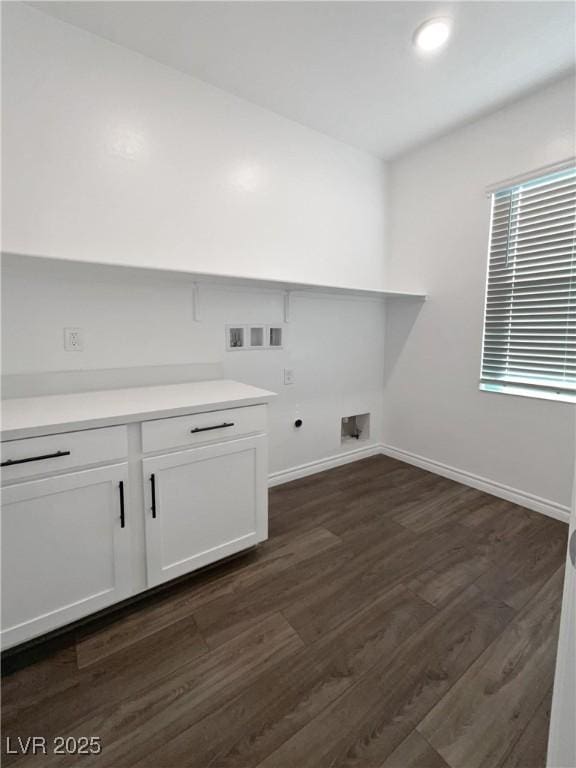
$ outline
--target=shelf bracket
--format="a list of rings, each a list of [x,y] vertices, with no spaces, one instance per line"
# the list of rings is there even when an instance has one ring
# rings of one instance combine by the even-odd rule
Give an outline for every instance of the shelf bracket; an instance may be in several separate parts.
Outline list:
[[[284,321],[285,323],[289,323],[291,320],[291,303],[292,291],[285,291],[283,297]]]
[[[201,322],[200,309],[200,295],[199,284],[196,282],[192,282],[192,314],[194,322]]]

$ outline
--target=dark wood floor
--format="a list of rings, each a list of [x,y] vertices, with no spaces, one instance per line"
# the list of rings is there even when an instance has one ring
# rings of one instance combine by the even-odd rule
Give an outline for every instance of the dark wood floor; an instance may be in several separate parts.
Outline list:
[[[125,767],[176,768],[322,768],[329,765],[380,768],[544,768],[567,529],[562,523],[388,458],[375,457],[271,490],[271,539],[256,551],[187,580],[116,617],[73,632],[31,654],[6,658],[3,685],[3,736],[100,736],[104,751],[97,757],[5,755],[5,765]]]

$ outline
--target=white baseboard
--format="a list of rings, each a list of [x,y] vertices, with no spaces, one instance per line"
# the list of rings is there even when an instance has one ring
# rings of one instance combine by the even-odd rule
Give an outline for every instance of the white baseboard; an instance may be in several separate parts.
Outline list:
[[[268,485],[271,487],[285,483],[375,455],[383,454],[453,480],[569,524],[570,516],[570,508],[557,503],[483,477],[421,456],[386,444],[373,444],[368,446],[269,474]]]
[[[380,449],[383,454],[461,483],[564,522],[569,524],[570,514],[570,508],[547,499],[542,498],[471,473],[388,445],[383,444]]]
[[[340,454],[269,474],[268,483],[270,487],[282,484],[314,474],[381,453],[381,446],[378,444],[373,444],[369,446],[352,450]]]

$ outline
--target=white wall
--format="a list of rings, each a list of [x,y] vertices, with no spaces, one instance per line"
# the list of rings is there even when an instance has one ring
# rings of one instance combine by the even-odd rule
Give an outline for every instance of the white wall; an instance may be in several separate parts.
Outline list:
[[[564,505],[569,505],[574,461],[573,405],[478,391],[490,205],[484,192],[487,185],[574,156],[575,106],[574,79],[566,79],[399,158],[391,165],[391,252],[387,267],[391,284],[400,285],[418,274],[418,282],[429,292],[430,298],[416,317],[408,306],[389,315],[387,330],[387,363],[385,399],[385,440],[386,444]]]
[[[385,172],[378,160],[18,3],[4,3],[3,250],[73,260],[228,273],[293,280],[376,287],[387,284],[399,288],[421,285],[432,297],[426,305],[392,304],[387,319],[384,439],[387,444],[563,505],[569,503],[573,450],[571,409],[566,405],[478,391],[489,208],[485,185],[573,155],[574,83],[566,80],[398,159],[392,167],[390,252],[387,246]],[[7,269],[4,282],[4,374],[39,374],[52,370],[216,363],[226,375],[282,392],[272,411],[272,472],[339,453],[339,416],[369,410],[373,415],[373,440],[384,387],[383,305],[366,301],[302,295],[295,299],[287,349],[279,352],[226,353],[223,332],[225,322],[276,322],[282,318],[282,297],[274,292],[204,288],[202,324],[193,323],[189,284],[168,276],[71,264],[32,269],[23,262]],[[62,329],[66,324],[85,328],[86,350],[77,357],[62,350]],[[285,365],[296,369],[296,385],[284,388],[280,375]],[[305,429],[296,433],[291,426],[296,414],[305,419]]]
[[[3,4],[3,251],[96,262],[191,270],[366,287],[383,287],[385,231],[383,166],[377,159],[151,60],[15,2]]]
[[[193,322],[191,281],[164,273],[16,257],[4,259],[2,273],[2,368],[4,377],[45,378],[46,372],[87,370],[96,372],[110,368],[135,369],[144,366],[169,366],[215,363],[222,375],[280,393],[271,406],[270,472],[277,472],[379,442],[382,419],[384,310],[381,301],[298,293],[293,296],[291,322],[285,325],[285,345],[282,350],[228,352],[225,348],[225,324],[275,324],[283,322],[283,297],[281,292],[209,286],[200,287],[201,322]],[[371,412],[371,441],[342,447],[340,443],[340,416]],[[63,327],[82,327],[86,346],[83,352],[66,352],[63,347]],[[294,368],[295,384],[283,386],[283,368]],[[297,415],[305,422],[299,431],[292,426]]]

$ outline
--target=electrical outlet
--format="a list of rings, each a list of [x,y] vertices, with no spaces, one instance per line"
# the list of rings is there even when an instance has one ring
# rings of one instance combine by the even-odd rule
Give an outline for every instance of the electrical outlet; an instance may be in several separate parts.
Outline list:
[[[285,368],[283,372],[283,377],[284,385],[290,385],[294,384],[295,380],[295,377],[294,370],[292,369]]]
[[[84,345],[83,332],[81,328],[67,327],[64,330],[64,349],[67,351],[83,351]]]

